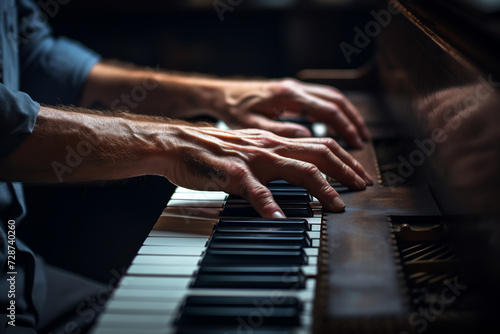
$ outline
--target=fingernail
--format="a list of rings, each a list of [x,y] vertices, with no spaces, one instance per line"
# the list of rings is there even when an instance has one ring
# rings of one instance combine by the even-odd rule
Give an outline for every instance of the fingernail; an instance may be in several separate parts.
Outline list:
[[[373,184],[373,177],[372,179],[371,175],[367,174],[365,176],[365,181],[367,185],[369,184]]]
[[[341,198],[337,196],[337,197],[334,198],[332,202],[335,212],[341,212],[345,211],[345,204]]]
[[[355,143],[357,147],[362,147],[363,145],[363,143],[360,137],[356,137]]]
[[[276,218],[283,219],[287,217],[282,213],[280,211],[276,211],[272,214],[272,218]]]
[[[366,186],[366,182],[358,175],[356,175],[355,179],[355,183],[357,188],[365,188]]]

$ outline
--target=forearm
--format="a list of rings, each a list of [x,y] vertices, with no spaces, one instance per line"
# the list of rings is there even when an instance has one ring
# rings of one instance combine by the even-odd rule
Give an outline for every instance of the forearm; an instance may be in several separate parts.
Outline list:
[[[0,174],[4,180],[35,182],[75,182],[117,179],[155,173],[154,167],[157,157],[165,152],[165,147],[168,143],[157,141],[160,133],[164,134],[170,131],[168,124],[147,121],[147,117],[139,122],[124,118],[73,111],[66,111],[42,107],[39,113],[33,133],[29,135],[20,147],[0,163]]]
[[[171,74],[154,69],[122,66],[116,66],[112,64],[99,63],[91,70],[82,94],[80,105],[88,107],[96,103],[101,104],[107,109],[115,111],[124,110],[139,114],[154,115],[161,115],[174,118],[185,118],[202,114],[213,114],[214,110],[222,107],[223,99],[220,80]]]

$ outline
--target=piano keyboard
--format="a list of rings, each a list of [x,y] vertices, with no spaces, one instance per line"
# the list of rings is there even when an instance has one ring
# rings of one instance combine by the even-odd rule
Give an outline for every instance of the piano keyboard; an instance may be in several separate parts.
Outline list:
[[[243,199],[220,192],[196,191],[180,187],[175,192],[108,302],[105,311],[98,319],[92,334],[122,333],[163,334],[170,333],[187,334],[234,333],[299,334],[312,332],[313,312],[322,224],[321,204],[302,188],[293,186],[281,181],[274,181],[269,186],[277,201],[289,219],[283,220],[259,218],[254,209]]]

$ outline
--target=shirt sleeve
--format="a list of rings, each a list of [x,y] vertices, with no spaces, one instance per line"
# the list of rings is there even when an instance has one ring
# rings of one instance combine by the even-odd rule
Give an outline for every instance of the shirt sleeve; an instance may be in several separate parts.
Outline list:
[[[34,127],[40,106],[37,102],[33,101],[27,94],[16,91],[12,91],[3,84],[0,83],[0,160],[2,160],[15,150],[32,131]]]
[[[19,0],[18,14],[19,30],[20,89],[28,94],[35,100],[41,103],[54,105],[59,104],[77,104],[86,79],[92,67],[100,60],[100,56],[77,42],[63,37],[55,38],[46,21],[46,17],[31,0]]]

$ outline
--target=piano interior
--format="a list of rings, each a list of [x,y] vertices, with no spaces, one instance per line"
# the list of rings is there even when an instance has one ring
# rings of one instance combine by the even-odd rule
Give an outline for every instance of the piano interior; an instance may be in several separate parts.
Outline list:
[[[191,15],[205,23],[210,19],[229,30],[239,19],[255,29],[255,36],[250,33],[241,38],[263,47],[257,51],[244,48],[252,57],[245,74],[273,76],[291,75],[305,81],[333,85],[344,91],[363,114],[373,136],[361,149],[347,149],[377,180],[364,191],[352,191],[331,180],[348,206],[343,214],[323,212],[320,204],[303,189],[276,180],[270,186],[291,219],[283,221],[259,219],[244,200],[217,192],[196,192],[178,187],[135,255],[94,327],[93,333],[261,333],[462,333],[495,331],[500,298],[500,175],[500,67],[498,45],[500,37],[500,7],[493,1],[445,0],[424,1],[394,0],[380,1],[221,1],[235,10],[227,11],[223,22],[219,22],[211,0],[159,6]],[[168,49],[159,60],[176,64],[181,69],[200,71],[209,63],[217,74],[233,74],[241,70],[241,61],[250,61],[239,52],[240,59],[217,61],[217,54],[206,41],[210,39],[225,52],[238,43],[228,34],[208,37],[199,24],[184,44],[165,36],[162,44],[177,43],[177,53]],[[147,49],[137,58],[144,63],[157,61]],[[103,43],[89,40],[89,44],[112,55]],[[55,29],[68,26],[62,17],[55,21]],[[190,53],[194,50],[203,50],[204,60]],[[154,8],[154,2],[144,1],[144,8]],[[264,19],[259,27],[255,20],[260,14]],[[102,1],[111,8],[118,2]],[[156,31],[162,27],[153,19]],[[131,2],[122,2],[125,11]]]

